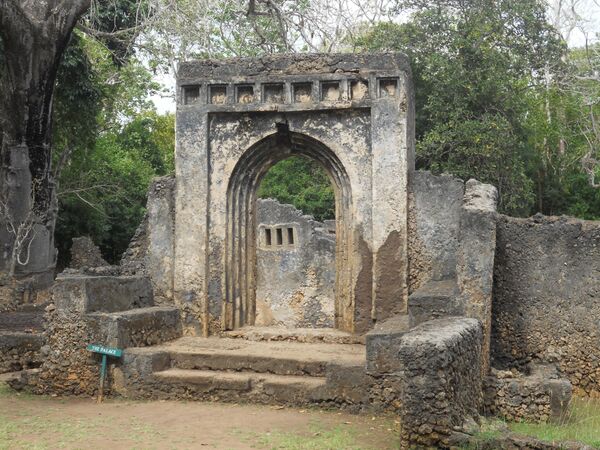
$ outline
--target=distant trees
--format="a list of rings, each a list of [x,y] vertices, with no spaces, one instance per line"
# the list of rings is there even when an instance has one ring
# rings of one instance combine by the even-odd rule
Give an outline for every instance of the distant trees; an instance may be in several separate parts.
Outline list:
[[[0,213],[5,219],[0,231],[0,268],[9,269],[7,262],[15,253],[25,263],[27,249],[53,248],[52,233],[56,224],[56,241],[62,255],[74,235],[89,234],[100,244],[107,260],[116,261],[144,212],[145,188],[152,177],[173,171],[173,116],[158,116],[147,96],[160,91],[152,76],[167,69],[175,74],[179,60],[196,57],[256,56],[266,53],[302,51],[364,51],[397,50],[407,53],[413,68],[417,100],[417,167],[493,183],[500,189],[500,211],[516,215],[569,213],[587,218],[600,218],[600,79],[600,48],[589,33],[586,47],[568,50],[557,29],[566,37],[583,28],[579,0],[553,0],[551,9],[541,0],[506,1],[484,0],[305,0],[81,0],[34,2],[19,0],[0,0],[0,146],[2,154],[0,177]],[[317,164],[302,158],[290,158],[275,166],[265,177],[259,194],[291,203],[318,219],[331,218],[335,208],[330,182]],[[27,267],[16,261],[15,270],[51,265],[51,252],[31,254]]]
[[[535,0],[512,2],[485,0],[400,0],[396,3],[406,16],[404,23],[386,22],[367,27],[351,43],[357,51],[398,50],[408,54],[414,72],[417,106],[417,166],[437,172],[448,172],[463,178],[473,177],[497,185],[500,193],[500,210],[515,215],[528,215],[538,211],[547,214],[572,214],[587,218],[600,218],[600,193],[595,182],[600,175],[600,150],[597,132],[599,88],[598,44],[590,41],[585,49],[568,49],[560,31],[567,37],[582,25],[583,10],[576,0],[556,1],[549,10],[547,2]]]
[[[323,167],[316,161],[300,156],[294,156],[281,161],[272,167],[261,182],[258,193],[260,198],[274,198],[283,203],[291,204],[305,213],[314,216],[316,220],[322,221],[328,219],[335,219],[335,199],[333,187]]]

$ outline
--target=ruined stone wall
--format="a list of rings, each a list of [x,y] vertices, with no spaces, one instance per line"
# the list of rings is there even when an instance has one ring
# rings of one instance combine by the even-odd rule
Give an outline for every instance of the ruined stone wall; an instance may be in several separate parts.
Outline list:
[[[324,229],[324,225],[305,215],[291,205],[283,205],[273,199],[259,200],[257,204],[258,223],[257,238],[257,275],[256,300],[257,306],[256,325],[281,325],[289,327],[334,327],[335,278],[335,235]]]
[[[70,251],[71,259],[69,267],[75,269],[104,266],[109,264],[103,259],[99,248],[94,243],[90,237],[86,236],[72,238],[72,245]]]
[[[486,414],[503,418],[509,421],[525,421],[537,423],[546,422],[551,418],[555,420],[560,420],[568,410],[572,388],[570,383],[566,380],[561,378],[554,367],[548,366],[536,366],[530,375],[525,375],[515,370],[507,371],[492,369],[484,380],[484,410]]]
[[[519,219],[502,216],[498,220],[494,283],[492,353],[494,365],[501,368],[524,367],[532,361],[555,363],[573,384],[575,393],[600,397],[600,282],[600,223],[561,217],[535,216],[529,219]]]
[[[38,367],[41,363],[40,349],[43,344],[43,337],[38,334],[19,332],[0,332],[0,373],[13,372]]]
[[[174,176],[165,176],[153,180],[148,190],[147,209],[146,215],[137,230],[121,260],[122,273],[126,275],[137,275],[150,277],[153,287],[156,304],[171,304],[173,300],[174,234],[174,224],[175,180]]]
[[[456,261],[459,237],[461,210],[463,204],[464,186],[464,181],[448,175],[436,176],[427,171],[415,171],[410,181],[409,210],[409,243],[408,247],[409,265],[409,292],[413,292],[429,281],[438,281],[456,278]]]
[[[120,348],[148,346],[181,337],[181,325],[179,313],[175,308],[154,306],[151,283],[147,278],[136,276],[92,276],[67,272],[58,276],[52,290],[52,302],[46,309],[44,335],[45,345],[41,350],[43,361],[39,370],[29,373],[24,373],[20,380],[15,381],[15,387],[27,386],[35,393],[54,393],[64,395],[95,395],[98,385],[100,357],[87,350],[88,343]],[[119,362],[111,357],[107,386],[112,385],[113,364]]]
[[[455,317],[435,320],[424,323],[414,328],[403,336],[399,343],[397,354],[403,377],[400,412],[401,416],[401,448],[449,448],[455,433],[471,428],[478,416],[482,399],[481,356],[483,335],[480,322],[475,319],[459,318]]]

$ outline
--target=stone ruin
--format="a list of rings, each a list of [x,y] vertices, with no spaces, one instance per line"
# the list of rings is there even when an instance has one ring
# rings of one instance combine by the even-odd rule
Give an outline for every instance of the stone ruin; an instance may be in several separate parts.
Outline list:
[[[296,328],[330,328],[334,327],[335,291],[335,228],[327,228],[326,224],[315,221],[311,216],[306,216],[291,205],[283,205],[272,199],[257,199],[257,206],[256,304],[255,326],[280,326]]]
[[[357,411],[395,411],[401,421],[401,448],[449,447],[466,443],[484,413],[541,422],[564,415],[572,390],[581,395],[600,396],[600,282],[600,223],[564,218],[515,219],[496,213],[496,190],[492,185],[414,170],[414,95],[408,59],[396,53],[273,56],[256,59],[184,62],[179,69],[175,177],[158,178],[150,188],[146,215],[116,273],[104,270],[68,271],[58,276],[47,312],[42,367],[25,372],[14,384],[40,392],[94,395],[98,376],[97,360],[81,344],[94,342],[125,349],[123,358],[112,363],[108,383],[112,394],[131,398],[202,399],[300,405],[317,404]],[[272,165],[294,154],[318,160],[330,176],[336,196],[336,222],[320,225],[290,206],[256,198],[259,182]]]

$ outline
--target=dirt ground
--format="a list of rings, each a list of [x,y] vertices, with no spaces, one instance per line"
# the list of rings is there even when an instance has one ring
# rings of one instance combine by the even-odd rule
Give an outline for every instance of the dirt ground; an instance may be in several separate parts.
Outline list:
[[[41,397],[15,393],[0,382],[0,449],[135,449],[285,449],[312,450],[393,449],[398,448],[397,422],[390,416],[353,415],[331,411],[234,404],[160,401],[137,402],[121,400],[109,400],[99,406],[91,399]]]

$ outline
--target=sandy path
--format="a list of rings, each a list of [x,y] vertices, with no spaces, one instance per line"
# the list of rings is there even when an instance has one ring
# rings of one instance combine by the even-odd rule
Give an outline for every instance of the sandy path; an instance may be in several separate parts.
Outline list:
[[[120,400],[110,400],[99,406],[90,399],[53,398],[14,394],[5,387],[0,385],[0,449],[13,448],[121,449],[186,449],[190,448],[227,449],[390,449],[397,448],[397,425],[391,417],[360,416],[314,409],[282,409],[266,406],[213,403],[156,401],[148,402],[131,402]]]

